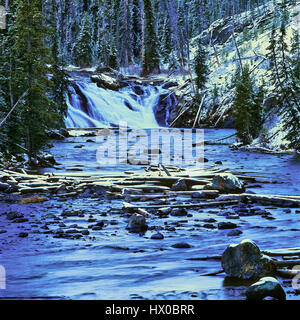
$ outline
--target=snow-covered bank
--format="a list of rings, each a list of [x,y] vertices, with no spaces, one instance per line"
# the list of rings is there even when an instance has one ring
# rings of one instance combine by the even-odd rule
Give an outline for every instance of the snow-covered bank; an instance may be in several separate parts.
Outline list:
[[[232,113],[235,87],[233,81],[237,68],[240,63],[238,52],[241,57],[241,63],[244,65],[248,64],[256,86],[258,87],[264,84],[265,94],[264,104],[265,120],[260,136],[252,142],[251,146],[257,146],[269,148],[275,151],[288,151],[288,142],[285,138],[287,133],[283,128],[283,118],[276,113],[272,108],[277,106],[274,97],[275,88],[270,84],[270,77],[269,62],[267,55],[269,43],[273,22],[277,20],[278,30],[280,27],[280,14],[278,7],[276,9],[271,1],[266,6],[257,7],[253,13],[245,12],[242,14],[234,17],[234,40],[232,34],[232,19],[221,19],[216,21],[206,30],[202,34],[191,41],[191,58],[193,61],[197,48],[197,40],[200,36],[208,51],[208,63],[210,71],[206,87],[207,98],[200,119],[200,123],[210,126],[217,127],[225,127],[233,124]],[[293,32],[297,30],[299,26],[299,0],[296,3],[291,1],[287,3],[287,8],[289,15],[289,21],[286,27],[286,38],[285,40],[290,49]]]

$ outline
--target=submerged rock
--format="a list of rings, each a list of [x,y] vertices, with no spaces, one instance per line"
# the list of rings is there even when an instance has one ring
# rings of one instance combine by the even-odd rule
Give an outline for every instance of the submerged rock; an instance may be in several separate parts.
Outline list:
[[[244,239],[241,243],[237,244],[233,244],[229,245],[223,253],[222,258],[222,266],[227,276],[241,279],[245,280],[254,279],[258,279],[265,276],[269,276],[274,274],[275,270],[275,266],[273,262],[269,257],[262,254],[259,248],[253,241],[249,239]]]
[[[188,243],[182,242],[178,243],[174,243],[176,244],[172,245],[173,248],[190,248],[191,247]]]
[[[232,231],[228,232],[227,236],[238,236],[242,234],[243,232],[241,230],[237,229],[233,230],[230,230]]]
[[[12,212],[8,212],[7,215],[7,220],[11,220],[19,218],[23,218],[24,216],[23,214],[15,211],[10,211]]]
[[[21,232],[17,235],[22,238],[28,237],[28,233],[26,232]]]
[[[266,297],[272,297],[281,300],[285,300],[286,296],[285,292],[278,281],[278,280],[272,277],[264,277],[246,289],[246,296],[248,300],[262,300]]]

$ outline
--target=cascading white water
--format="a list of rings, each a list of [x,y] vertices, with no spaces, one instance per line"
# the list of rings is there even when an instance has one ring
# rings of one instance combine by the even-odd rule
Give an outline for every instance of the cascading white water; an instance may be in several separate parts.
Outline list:
[[[71,86],[67,102],[68,108],[68,115],[65,123],[67,127],[79,128],[100,127],[108,127],[118,125],[120,121],[126,121],[128,126],[132,128],[154,128],[167,125],[165,120],[157,122],[155,114],[155,109],[160,101],[163,94],[169,98],[169,91],[161,86],[141,85],[128,86],[117,91],[100,88],[94,83],[87,81],[77,81]],[[168,109],[164,112],[168,115]]]

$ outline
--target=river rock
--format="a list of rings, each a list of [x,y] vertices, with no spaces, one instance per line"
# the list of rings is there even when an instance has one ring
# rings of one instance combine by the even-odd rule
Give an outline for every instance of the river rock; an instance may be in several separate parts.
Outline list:
[[[7,215],[7,220],[11,220],[19,218],[23,218],[24,216],[23,214],[15,211],[10,211],[12,212],[8,212]]]
[[[187,214],[187,213],[186,209],[182,208],[173,208],[171,212],[171,216],[186,216]]]
[[[77,209],[70,210],[68,209],[64,209],[61,215],[65,217],[72,217],[77,216],[82,213],[82,211]]]
[[[128,86],[128,85],[126,82],[120,81],[109,75],[105,74],[98,74],[96,75],[92,75],[91,77],[91,81],[97,84],[98,87],[115,91],[117,91],[122,88]]]
[[[163,207],[165,208],[160,208],[157,210],[157,214],[160,216],[166,216],[171,213],[172,209],[173,208],[167,207]]]
[[[237,229],[233,230],[230,230],[232,231],[228,232],[227,236],[238,236],[242,234],[243,232],[241,230]]]
[[[28,233],[26,232],[21,232],[17,235],[22,238],[28,237]]]
[[[187,187],[185,179],[180,179],[174,183],[171,188],[172,191],[188,191],[188,187]]]
[[[174,248],[189,248],[191,247],[188,243],[184,242],[179,242],[181,243],[176,243],[173,245],[171,246]]]
[[[51,164],[56,164],[56,161],[53,155],[49,153],[43,153],[42,155],[41,153],[40,159],[41,157],[40,161],[44,162],[45,161]]]
[[[209,229],[216,229],[216,226],[212,225],[214,224],[209,223],[205,223],[205,225],[204,223],[202,227]]]
[[[222,230],[223,229],[232,229],[237,227],[238,226],[234,223],[230,222],[219,222],[218,225],[218,229]]]
[[[129,231],[136,233],[147,231],[148,227],[146,223],[146,220],[144,216],[137,214],[135,214],[130,217],[128,224],[126,228],[130,230]]]
[[[151,238],[151,239],[160,240],[164,239],[164,238],[163,234],[159,233],[156,233],[152,235]]]
[[[245,191],[245,188],[243,183],[234,175],[230,173],[219,173],[214,176],[212,183],[205,186],[205,189],[209,189],[218,190],[223,193],[241,193]]]
[[[249,239],[244,239],[241,243],[237,244],[233,244],[229,245],[223,253],[222,258],[222,266],[227,276],[241,279],[245,280],[254,279],[258,279],[265,276],[269,276],[274,274],[275,270],[275,266],[273,262],[269,257],[262,254],[259,248],[253,241]]]
[[[278,281],[278,280],[272,277],[263,277],[258,281],[253,284],[247,288],[246,292],[246,296],[248,300],[262,300],[266,297],[272,297],[281,300],[285,300],[286,296],[285,292]]]

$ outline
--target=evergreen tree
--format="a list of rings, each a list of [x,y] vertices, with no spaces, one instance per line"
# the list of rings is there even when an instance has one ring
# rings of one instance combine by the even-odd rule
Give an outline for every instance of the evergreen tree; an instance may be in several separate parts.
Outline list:
[[[149,74],[154,71],[159,69],[159,55],[157,45],[158,42],[155,27],[155,23],[153,13],[151,0],[144,0],[144,21],[145,27],[144,25],[145,43],[145,51],[143,63],[143,74]]]
[[[289,66],[290,64],[292,72],[293,74],[293,80],[294,78],[297,83],[297,79],[299,82],[300,76],[300,49],[299,34],[298,30],[293,30],[293,35],[292,39],[290,56],[288,57],[289,61]]]
[[[161,43],[160,51],[163,58],[163,62],[166,63],[170,63],[171,59],[170,60],[170,55],[172,52],[172,47],[171,32],[170,27],[169,16],[167,15],[165,15],[163,22],[162,28],[162,32],[158,34],[160,34],[160,45]]]
[[[68,79],[68,75],[64,68],[66,66],[61,55],[59,54],[58,47],[59,41],[58,36],[58,32],[56,22],[55,24],[57,13],[55,0],[52,0],[52,5],[51,9],[52,11],[51,18],[52,16],[51,22],[52,20],[51,39],[52,47],[51,51],[52,57],[52,64],[51,69],[52,75],[53,91],[52,96],[54,101],[57,105],[60,112],[59,111],[60,118],[57,124],[60,127],[64,126],[64,117],[67,116],[67,109],[66,96],[68,88],[69,83]]]
[[[141,62],[141,52],[142,40],[141,42],[142,37],[142,33],[141,16],[142,12],[141,11],[140,1],[138,0],[133,0],[132,7],[132,41],[133,53],[135,60],[135,62],[140,64]]]
[[[82,67],[90,66],[92,64],[93,60],[93,47],[92,36],[91,17],[89,13],[85,12],[82,18],[82,21],[80,26],[80,30],[76,41],[73,47],[73,52],[74,60],[76,64]]]
[[[293,35],[290,54],[287,59],[288,69],[288,79],[286,79],[288,86],[286,92],[286,99],[288,99],[286,102],[282,113],[284,121],[284,129],[288,132],[285,138],[289,141],[289,147],[293,149],[298,153],[300,153],[300,107],[299,103],[300,95],[300,69],[299,50],[300,52],[299,43],[299,35],[297,29]]]
[[[9,8],[7,8],[6,24],[7,28],[3,30],[0,30],[0,119],[6,119],[0,128],[0,151],[10,154],[14,154],[21,151],[18,146],[22,141],[22,133],[21,120],[19,114],[19,106],[14,109],[13,108],[18,99],[17,93],[14,84],[14,78],[16,74],[16,39],[15,6],[15,1],[11,1]],[[10,113],[10,117],[6,116]],[[13,112],[9,113],[12,109]]]
[[[197,94],[199,94],[199,92],[205,88],[205,85],[209,71],[206,60],[207,60],[207,54],[206,50],[205,50],[200,37],[199,38],[197,46],[197,51],[194,60],[194,70],[196,74],[195,83],[195,84],[197,88]]]
[[[233,105],[234,126],[237,131],[237,135],[240,140],[245,144],[251,143],[253,139],[257,137],[261,126],[262,120],[262,107],[261,90],[259,95],[255,95],[255,90],[253,80],[250,73],[248,65],[245,65],[241,72],[239,69],[236,74],[235,81],[235,94],[234,98]]]
[[[277,35],[277,30],[274,23],[273,25],[267,57],[270,59],[270,80],[273,85],[276,97],[278,109],[282,117],[284,124],[284,129],[287,133],[286,137],[290,142],[289,146],[299,151],[300,142],[299,141],[300,114],[299,97],[299,74],[297,70],[299,63],[297,59],[297,63],[293,57],[297,51],[297,46],[299,46],[299,41],[297,40],[297,36],[294,36],[293,43],[291,47],[291,51],[289,51],[289,47],[286,41],[286,28],[287,14],[282,13],[282,17],[279,31],[279,35]]]
[[[28,94],[23,98],[22,109],[20,110],[25,146],[30,160],[36,156],[39,151],[46,145],[48,138],[45,131],[53,127],[57,120],[58,113],[57,106],[49,97],[47,90],[52,84],[48,77],[48,70],[47,65],[52,62],[49,58],[49,48],[45,47],[44,42],[45,35],[48,31],[44,24],[39,0],[19,0],[16,12],[16,53],[17,59],[16,74],[14,78],[14,84],[18,90],[19,96],[25,92]]]
[[[131,15],[132,17],[131,6],[128,0],[121,0],[120,3],[120,9],[119,13],[120,17],[119,22],[120,23],[119,28],[119,49],[120,65],[126,67],[128,67],[130,62],[132,62],[133,53],[132,50],[132,32]]]

